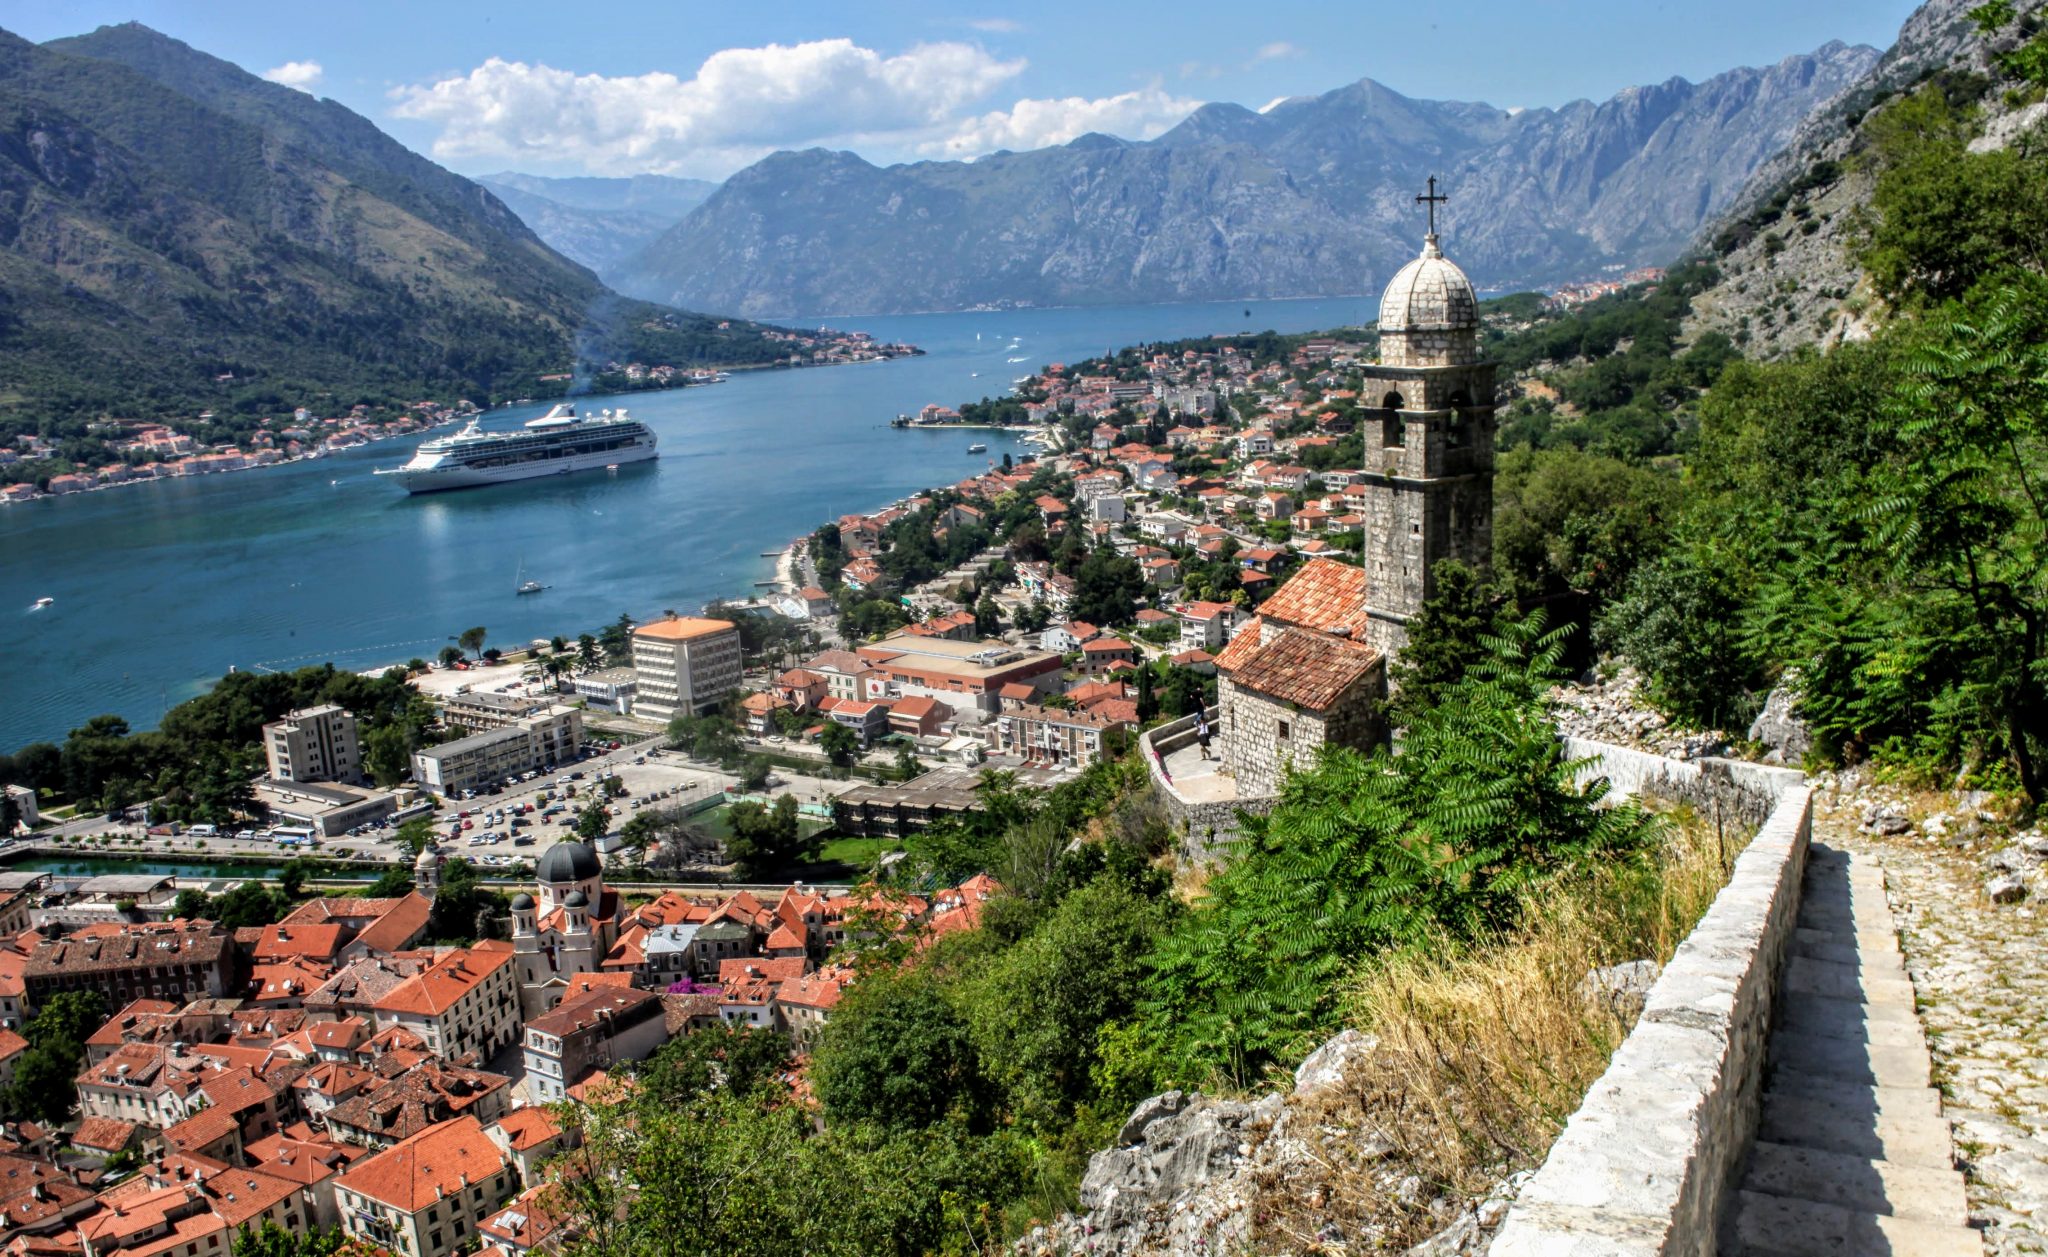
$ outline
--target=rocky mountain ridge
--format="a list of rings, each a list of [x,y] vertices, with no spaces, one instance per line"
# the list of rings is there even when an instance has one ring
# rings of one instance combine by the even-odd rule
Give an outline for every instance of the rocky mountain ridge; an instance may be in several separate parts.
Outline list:
[[[1508,110],[1478,103],[1415,101],[1370,80],[1254,113],[1237,105],[1207,105],[1152,142],[1088,135],[1060,147],[879,168],[848,152],[777,153],[735,175],[694,212],[612,273],[630,294],[749,313],[870,313],[1009,304],[1076,304],[1345,294],[1374,291],[1414,253],[1421,228],[1413,198],[1423,175],[1435,173],[1452,198],[1439,214],[1445,236],[1481,287],[1508,288],[1666,260],[1817,107],[1876,63],[1876,50],[1836,43],[1763,69],[1735,69],[1696,85],[1681,79],[1559,108]]]
[[[648,175],[625,178],[554,178],[510,172],[482,176],[476,181],[511,208],[540,238],[563,255],[605,276],[615,272],[619,264],[639,251],[708,198],[718,185],[709,181]]]
[[[1862,76],[1805,120],[1782,150],[1764,162],[1726,210],[1702,226],[1689,251],[1717,262],[1721,281],[1695,298],[1687,334],[1716,331],[1730,335],[1748,356],[1776,357],[1808,345],[1826,346],[1867,336],[1883,311],[1851,254],[1859,213],[1871,200],[1875,176],[1858,160],[1864,145],[1863,123],[1879,106],[1938,74],[1978,76],[1992,85],[1982,99],[1987,143],[2002,146],[2042,119],[2043,107],[2008,105],[1992,54],[2016,41],[2015,33],[1988,42],[1968,16],[1981,0],[1928,0],[1904,22],[1897,42]],[[2048,9],[2044,0],[2020,0],[2014,11],[2038,16]]]

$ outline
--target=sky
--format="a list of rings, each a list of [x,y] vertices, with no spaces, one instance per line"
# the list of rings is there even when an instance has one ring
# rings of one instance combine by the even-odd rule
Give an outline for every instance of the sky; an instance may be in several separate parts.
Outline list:
[[[1740,65],[1765,65],[1836,39],[1887,48],[1917,0],[1305,0],[1043,3],[784,0],[764,5],[648,0],[575,6],[526,0],[362,0],[316,6],[227,0],[42,0],[0,12],[0,26],[36,42],[133,19],[278,82],[339,101],[448,167],[470,176],[510,169],[549,175],[657,173],[719,179],[779,148],[847,148],[880,163],[1036,148],[1097,130],[1135,140],[1156,137],[1205,101],[1231,101],[1254,109],[1370,77],[1409,97],[1481,101],[1505,108],[1555,106],[1677,76],[1697,81]]]

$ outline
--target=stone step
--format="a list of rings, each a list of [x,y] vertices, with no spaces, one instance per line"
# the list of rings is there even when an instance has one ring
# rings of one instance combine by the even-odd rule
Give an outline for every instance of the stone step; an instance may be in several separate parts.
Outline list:
[[[1762,1105],[1757,1140],[1933,1169],[1955,1169],[1949,1123],[1925,1113],[1878,1113],[1874,1100],[1860,1111],[1825,1101],[1777,1092]]]
[[[1791,997],[1781,1002],[1773,1024],[1777,1029],[1829,1038],[1837,1038],[1890,1046],[1915,1046],[1924,1044],[1921,1028],[1910,1007],[1896,1004],[1867,1004],[1857,1001],[1807,995]]]
[[[1918,1116],[1940,1118],[1943,1110],[1938,1090],[1932,1087],[1877,1087],[1779,1065],[1772,1068],[1767,1080],[1763,1103],[1768,1105],[1774,1097],[1789,1097],[1826,1104],[1852,1111],[1873,1111],[1882,1116]]]
[[[1903,958],[1889,937],[1861,934],[1845,934],[1832,931],[1797,928],[1788,944],[1788,954],[1829,962],[1855,965],[1865,968],[1895,968],[1903,974]]]
[[[1737,1193],[1731,1238],[1736,1252],[1764,1257],[1865,1257],[1870,1254],[1888,1254],[1892,1257],[1975,1257],[1983,1252],[1981,1235],[1971,1228],[1867,1212],[1838,1206],[1744,1191]]]
[[[1914,1005],[1914,990],[1909,979],[1901,977],[1864,976],[1856,967],[1794,955],[1787,959],[1781,985],[1784,995],[1811,995],[1873,1003],[1898,1002],[1911,1009]]]
[[[1866,907],[1859,905],[1852,911],[1846,907],[1830,907],[1809,901],[1801,906],[1792,923],[1803,929],[1836,929],[1844,934],[1895,934],[1899,924],[1885,907]]]
[[[1955,1226],[1967,1224],[1968,1208],[1962,1176],[1952,1170],[1903,1165],[1759,1140],[1752,1148],[1742,1185],[1744,1191],[1838,1206],[1847,1209]]]
[[[1907,1045],[1866,1043],[1850,1039],[1830,1038],[1782,1029],[1773,1033],[1768,1055],[1771,1063],[1850,1082],[1889,1087],[1927,1087],[1931,1080],[1931,1061],[1923,1042]]]

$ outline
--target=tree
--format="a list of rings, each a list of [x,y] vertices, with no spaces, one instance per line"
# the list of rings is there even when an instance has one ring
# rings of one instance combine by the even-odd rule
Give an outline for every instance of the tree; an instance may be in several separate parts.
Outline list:
[[[108,1014],[104,997],[95,991],[60,991],[48,997],[22,1032],[29,1045],[16,1060],[13,1080],[7,1091],[7,1107],[13,1115],[54,1125],[67,1120],[76,1096],[75,1077],[85,1054],[84,1041],[104,1023]]]
[[[1158,715],[1159,705],[1155,689],[1155,669],[1148,664],[1138,670],[1136,709],[1138,719],[1141,724],[1148,723]]]
[[[819,744],[834,765],[842,767],[850,765],[860,750],[859,739],[848,726],[835,721],[828,721],[819,733]]]
[[[802,833],[798,805],[794,796],[785,794],[776,800],[772,809],[752,800],[732,804],[727,818],[733,835],[728,844],[728,853],[749,877],[760,880],[809,858],[811,844]]]
[[[903,1130],[933,1125],[951,1113],[978,1119],[988,1115],[990,1091],[966,1023],[935,981],[921,969],[870,972],[848,990],[823,1031],[812,1058],[812,1085],[831,1122],[871,1122]]]
[[[448,858],[443,862],[428,927],[428,941],[442,943],[460,943],[502,936],[503,919],[509,914],[509,900],[503,893],[479,885],[476,866],[462,858]]]
[[[1089,554],[1074,573],[1075,591],[1069,611],[1072,618],[1107,627],[1128,624],[1135,615],[1137,604],[1146,587],[1142,570],[1134,560],[1117,554],[1112,548],[1102,547]]]
[[[487,629],[481,625],[464,630],[458,637],[457,642],[461,649],[473,657],[479,657],[487,638]]]
[[[407,779],[411,770],[411,747],[404,727],[396,723],[371,728],[362,735],[362,753],[364,766],[376,784],[387,787],[395,785]]]
[[[578,839],[586,843],[596,843],[609,832],[609,811],[605,805],[593,797],[578,814],[575,830]]]
[[[1492,631],[1495,609],[1492,592],[1477,573],[1459,560],[1445,559],[1432,568],[1435,590],[1409,625],[1409,639],[1392,666],[1390,678],[1395,694],[1389,705],[1391,723],[1405,728],[1416,716],[1437,704],[1443,693],[1462,679],[1468,669],[1489,655],[1483,639]]]
[[[1545,634],[1538,615],[1487,639],[1489,654],[1411,725],[1400,753],[1327,749],[1313,769],[1290,776],[1270,816],[1251,819],[1233,860],[1209,880],[1204,899],[1152,955],[1142,1033],[1168,1058],[1164,1073],[1181,1082],[1218,1075],[1246,1084],[1271,1064],[1305,1050],[1333,1024],[1342,977],[1366,954],[1434,939],[1456,942],[1514,926],[1526,896],[1593,865],[1631,858],[1658,832],[1656,820],[1630,802],[1604,807],[1605,781],[1581,788],[1549,718],[1549,692],[1560,678],[1561,632]]]
[[[457,645],[451,644],[442,648],[438,655],[439,662],[445,667],[460,661],[464,658],[463,651]]]
[[[583,670],[588,671],[598,668],[600,661],[598,639],[591,634],[585,633],[579,636],[577,646],[578,663]]]
[[[302,1232],[287,1230],[266,1217],[259,1231],[252,1232],[246,1224],[239,1229],[232,1246],[232,1257],[332,1257],[343,1244],[346,1234],[338,1228],[330,1231],[316,1228]]]
[[[991,591],[984,590],[974,607],[976,633],[984,637],[993,636],[1001,631],[1002,625],[1001,611]]]

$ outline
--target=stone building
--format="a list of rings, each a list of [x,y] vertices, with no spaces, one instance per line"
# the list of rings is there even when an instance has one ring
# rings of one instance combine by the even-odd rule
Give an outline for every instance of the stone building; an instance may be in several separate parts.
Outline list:
[[[1433,592],[1432,568],[1444,558],[1456,558],[1483,572],[1490,565],[1496,420],[1494,365],[1479,360],[1477,298],[1466,275],[1441,253],[1433,228],[1419,257],[1399,271],[1383,294],[1380,316],[1381,362],[1365,367],[1360,388],[1361,403],[1377,402],[1377,412],[1363,424],[1364,456],[1355,498],[1363,502],[1366,572],[1372,592],[1364,641],[1384,654],[1395,654],[1407,640],[1407,624]]]
[[[1307,563],[1241,627],[1217,660],[1220,758],[1234,778],[1240,798],[1275,795],[1290,765],[1307,768],[1324,742],[1366,748],[1379,740],[1378,703],[1385,693],[1385,654],[1367,643],[1369,629],[1368,577],[1361,569],[1325,558]]]
[[[1360,399],[1379,403],[1364,425],[1364,468],[1346,494],[1365,514],[1362,567],[1322,557],[1309,562],[1265,601],[1218,657],[1220,758],[1240,799],[1275,795],[1291,764],[1306,767],[1325,743],[1368,748],[1384,736],[1378,714],[1387,686],[1386,663],[1407,643],[1409,623],[1434,591],[1433,568],[1450,557],[1484,571],[1490,563],[1495,427],[1495,367],[1479,360],[1477,298],[1463,271],[1442,255],[1434,229],[1433,219],[1421,255],[1396,274],[1383,295],[1380,318],[1381,361],[1363,369]]]

